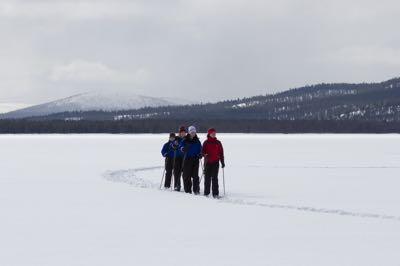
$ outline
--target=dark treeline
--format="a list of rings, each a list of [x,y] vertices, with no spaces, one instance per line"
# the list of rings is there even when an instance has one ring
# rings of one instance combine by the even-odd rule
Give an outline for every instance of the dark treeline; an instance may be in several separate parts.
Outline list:
[[[360,121],[331,121],[315,120],[293,121],[255,120],[199,120],[193,121],[172,119],[170,120],[160,119],[138,120],[106,121],[69,121],[59,120],[45,121],[25,120],[21,120],[0,120],[0,134],[7,134],[20,133],[25,134],[48,133],[111,133],[115,134],[124,133],[163,133],[176,131],[179,125],[188,125],[193,124],[197,126],[200,132],[204,132],[210,127],[216,127],[219,132],[242,133],[400,133],[400,122]]]

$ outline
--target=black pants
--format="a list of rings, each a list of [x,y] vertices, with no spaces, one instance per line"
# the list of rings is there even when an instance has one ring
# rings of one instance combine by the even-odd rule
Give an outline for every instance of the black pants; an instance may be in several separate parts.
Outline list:
[[[219,194],[218,176],[219,170],[219,162],[215,162],[217,163],[207,163],[205,167],[205,172],[204,191],[204,195],[209,195],[210,193],[210,188],[212,184],[212,192],[213,196],[218,196]]]
[[[174,171],[173,169],[174,175],[174,186],[175,190],[176,190],[180,191],[181,187],[181,180],[182,168],[183,158],[181,157],[176,157],[175,160]]]
[[[164,186],[165,188],[169,188],[171,186],[172,170],[173,172],[174,158],[172,157],[166,157],[165,168],[166,171],[165,176],[165,181]]]
[[[199,177],[198,173],[199,169],[199,159],[197,158],[186,158],[186,159],[183,164],[184,164],[183,175],[184,189],[186,193],[192,193],[192,184],[193,186],[193,192],[196,194],[200,192]]]

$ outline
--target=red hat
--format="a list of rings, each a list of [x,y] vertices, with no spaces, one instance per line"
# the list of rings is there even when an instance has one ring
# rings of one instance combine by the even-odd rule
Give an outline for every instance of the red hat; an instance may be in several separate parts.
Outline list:
[[[216,133],[216,132],[215,128],[212,128],[208,129],[208,135],[213,134],[211,133]]]
[[[179,134],[181,132],[187,132],[185,126],[180,126],[179,130]]]

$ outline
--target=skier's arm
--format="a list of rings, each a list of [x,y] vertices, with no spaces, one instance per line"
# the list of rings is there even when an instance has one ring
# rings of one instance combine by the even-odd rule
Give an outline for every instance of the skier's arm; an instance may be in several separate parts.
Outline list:
[[[168,144],[170,143],[165,143],[163,146],[163,147],[161,151],[162,156],[165,157],[167,156],[168,152]]]
[[[207,150],[207,144],[206,140],[203,144],[202,148],[202,152],[201,152],[204,157],[206,157],[208,153]]]

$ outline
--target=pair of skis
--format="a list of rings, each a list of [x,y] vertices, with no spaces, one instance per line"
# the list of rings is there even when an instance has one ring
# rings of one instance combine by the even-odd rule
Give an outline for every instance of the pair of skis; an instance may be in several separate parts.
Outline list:
[[[160,191],[162,188],[163,182],[165,177],[166,171],[167,157],[165,161],[165,166],[163,172],[160,184]],[[225,177],[224,168],[222,168],[223,176],[223,187],[224,195],[223,194],[224,198],[226,194]],[[202,173],[201,177],[199,181],[199,184],[201,184],[202,180],[205,175],[204,167],[204,163],[202,161],[201,165],[202,169]],[[184,155],[182,166],[181,173],[180,177],[182,174],[184,165],[186,158],[186,154]],[[175,167],[175,155],[173,165],[173,170]],[[171,188],[173,188],[172,183],[172,177],[171,180]]]

